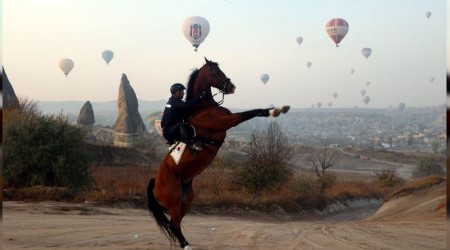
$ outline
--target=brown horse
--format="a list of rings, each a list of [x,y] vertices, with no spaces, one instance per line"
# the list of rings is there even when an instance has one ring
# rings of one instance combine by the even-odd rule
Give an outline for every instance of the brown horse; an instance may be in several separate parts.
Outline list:
[[[222,72],[217,63],[205,59],[206,63],[199,69],[192,72],[188,84],[186,101],[198,96],[204,91],[210,96],[197,105],[193,114],[188,114],[188,122],[195,127],[196,135],[203,143],[203,151],[185,150],[178,164],[174,160],[169,154],[163,160],[154,178],[150,180],[147,191],[148,199],[148,207],[162,232],[167,236],[171,243],[177,240],[182,248],[192,249],[182,233],[180,225],[194,198],[192,183],[193,178],[201,173],[214,159],[225,139],[227,130],[241,123],[257,116],[276,116],[281,112],[286,113],[289,108],[285,107],[274,115],[272,109],[257,109],[239,113],[233,113],[216,102],[211,93],[211,86],[218,89],[224,94],[233,94],[236,88],[227,76]]]

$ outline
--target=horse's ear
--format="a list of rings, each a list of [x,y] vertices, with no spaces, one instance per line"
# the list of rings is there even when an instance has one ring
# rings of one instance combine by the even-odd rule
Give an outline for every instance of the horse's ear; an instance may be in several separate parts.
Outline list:
[[[210,61],[205,57],[204,57],[206,64],[210,63]]]

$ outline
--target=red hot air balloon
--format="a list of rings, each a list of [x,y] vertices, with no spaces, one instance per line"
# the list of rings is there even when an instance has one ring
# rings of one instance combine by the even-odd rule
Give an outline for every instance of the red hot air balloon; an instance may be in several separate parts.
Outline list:
[[[348,31],[349,27],[348,23],[344,19],[336,18],[327,22],[326,26],[326,30],[331,39],[335,42],[337,48],[338,47],[341,40],[345,37]]]

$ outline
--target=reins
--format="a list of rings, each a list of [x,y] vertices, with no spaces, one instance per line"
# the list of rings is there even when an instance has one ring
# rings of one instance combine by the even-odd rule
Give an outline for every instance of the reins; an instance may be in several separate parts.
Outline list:
[[[212,94],[212,98],[217,95],[221,93],[222,93],[222,101],[221,99],[218,103],[217,101],[218,106],[221,106],[222,105],[224,101],[225,91],[227,84],[230,80],[231,79],[227,78],[224,81],[223,79],[222,86],[221,90],[217,93],[213,95]]]

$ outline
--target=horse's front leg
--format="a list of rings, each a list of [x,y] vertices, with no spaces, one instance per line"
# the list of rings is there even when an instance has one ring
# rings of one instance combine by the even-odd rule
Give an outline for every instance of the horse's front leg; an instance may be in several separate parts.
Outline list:
[[[269,109],[253,109],[255,110],[244,111],[246,112],[234,113],[226,116],[221,119],[219,119],[220,125],[218,126],[225,126],[224,130],[225,129],[228,129],[236,126],[243,122],[244,122],[255,117],[268,117],[270,114]]]

